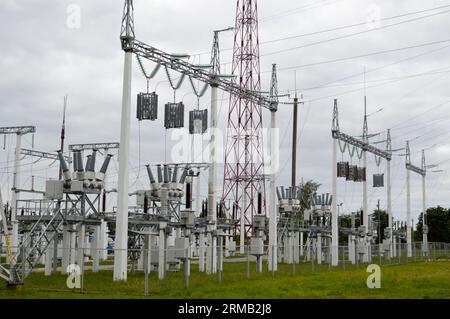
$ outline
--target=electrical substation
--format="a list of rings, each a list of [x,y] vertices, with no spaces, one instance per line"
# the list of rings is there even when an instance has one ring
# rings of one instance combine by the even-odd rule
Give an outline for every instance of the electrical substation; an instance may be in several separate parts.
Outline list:
[[[261,83],[257,0],[238,0],[234,27],[213,31],[210,64],[194,64],[188,61],[189,55],[168,53],[139,37],[139,30],[135,29],[135,10],[139,10],[139,1],[124,0],[119,43],[124,55],[120,130],[120,140],[111,142],[90,140],[85,144],[67,144],[64,115],[58,151],[48,152],[22,148],[23,136],[39,135],[39,128],[29,123],[15,127],[0,127],[0,135],[15,137],[11,198],[0,195],[2,260],[0,267],[0,276],[10,288],[25,285],[31,273],[41,266],[45,276],[67,274],[76,264],[83,274],[88,268],[94,273],[113,269],[111,281],[127,281],[129,272],[142,271],[146,279],[145,294],[152,293],[148,281],[149,274],[156,273],[158,280],[165,281],[169,272],[182,272],[186,288],[193,269],[209,276],[216,274],[221,278],[225,263],[231,260],[253,263],[257,273],[277,272],[280,264],[297,265],[327,265],[331,268],[349,265],[370,264],[382,258],[388,262],[396,261],[404,251],[409,259],[418,255],[422,259],[429,258],[431,244],[428,240],[426,178],[429,171],[438,165],[426,165],[424,149],[420,166],[413,165],[411,158],[412,140],[394,148],[391,130],[370,135],[367,110],[368,97],[364,96],[361,135],[355,136],[347,133],[340,119],[349,115],[341,105],[347,104],[345,98],[329,99],[328,115],[332,115],[332,122],[324,124],[332,150],[326,170],[330,187],[298,180],[303,173],[297,162],[298,112],[307,98],[278,93],[288,89],[278,87],[277,64],[273,63],[270,83]],[[209,161],[201,162],[189,161],[175,162],[161,154],[158,161],[141,163],[146,172],[144,186],[130,185],[130,160],[131,128],[137,124],[157,127],[167,133],[185,127],[190,136],[208,136]],[[280,180],[278,166],[279,143],[277,114],[280,108],[293,109],[291,180]],[[406,219],[402,220],[392,208],[392,161],[404,156],[406,176]],[[422,178],[423,239],[418,249],[414,244],[412,216],[411,195],[411,171]],[[44,189],[34,189],[34,176],[27,177],[21,167],[24,158],[59,164],[59,175],[46,177]],[[361,210],[352,212],[340,212],[339,187],[345,183],[354,186],[362,195]],[[371,188],[383,191],[387,223],[382,234],[369,202]],[[230,74],[222,73],[220,37],[221,33],[235,33]],[[174,96],[163,96],[150,88],[157,73],[166,77]],[[176,93],[187,81],[199,104],[192,109]],[[218,118],[219,99],[218,91],[230,95],[227,117]],[[224,158],[218,158],[218,122],[226,124]],[[148,85],[139,92],[132,91],[133,72],[141,74]],[[269,148],[263,141],[263,119],[270,119]],[[23,178],[32,178],[31,189],[20,189]],[[200,178],[207,180],[207,193],[201,193]],[[201,107],[201,98],[209,98],[210,107]],[[374,157],[376,169],[370,170],[368,157]],[[343,213],[350,215],[350,224],[342,224]],[[118,175],[110,175],[111,165],[118,165]],[[118,186],[108,189],[106,180]],[[146,64],[155,65],[151,71],[147,71]],[[137,111],[131,114],[134,103]],[[267,93],[262,87],[270,87]]]

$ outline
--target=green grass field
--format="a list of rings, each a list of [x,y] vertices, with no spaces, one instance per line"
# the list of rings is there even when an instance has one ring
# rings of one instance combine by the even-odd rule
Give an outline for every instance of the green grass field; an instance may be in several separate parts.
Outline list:
[[[149,280],[150,296],[144,296],[144,276],[142,272],[129,273],[127,282],[112,282],[112,271],[104,271],[97,273],[86,272],[84,278],[84,293],[79,290],[70,291],[66,286],[66,276],[60,275],[46,277],[41,273],[32,273],[21,291],[17,291],[1,287],[0,298],[174,298],[178,299],[191,298],[281,298],[297,299],[322,298],[450,298],[450,261],[442,261],[409,263],[400,265],[396,264],[384,265],[381,269],[381,289],[370,289],[366,287],[367,272],[364,266],[346,267],[345,272],[341,267],[330,270],[328,266],[315,266],[313,271],[310,264],[297,264],[295,276],[291,266],[282,264],[274,277],[268,272],[256,273],[252,263],[250,279],[247,279],[246,263],[225,263],[220,286],[217,274],[209,276],[197,271],[197,266],[193,265],[189,288],[186,289],[182,272],[169,272],[165,281],[158,281],[155,273],[151,273]]]

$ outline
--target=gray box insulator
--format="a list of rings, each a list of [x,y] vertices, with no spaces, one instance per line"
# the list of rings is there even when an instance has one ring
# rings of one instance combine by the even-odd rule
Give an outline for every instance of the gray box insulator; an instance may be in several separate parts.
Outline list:
[[[100,173],[105,174],[107,170],[111,159],[113,155],[109,154],[108,154],[104,161],[100,170]]]
[[[93,172],[95,171],[95,167],[96,157],[97,150],[93,150],[90,160],[88,169],[87,171]]]
[[[384,187],[384,174],[376,174],[374,175],[373,176],[373,187]]]
[[[65,160],[63,156],[61,151],[58,151],[58,156],[61,166],[63,172],[69,171],[69,169]]]
[[[151,184],[155,184],[156,182],[153,175],[150,165],[146,165],[147,171],[150,181]]]
[[[162,169],[161,165],[157,165],[157,169],[158,183],[162,183],[163,179],[162,173]]]
[[[171,177],[172,177],[172,183],[176,183],[177,181],[178,166],[176,165],[173,170],[173,173]]]
[[[85,171],[89,171],[91,156],[92,155],[87,155],[86,165],[85,167]]]
[[[179,182],[181,183],[179,184],[184,184],[186,179],[189,168],[186,166],[184,169]]]
[[[169,181],[169,173],[168,166],[166,165],[163,166],[164,172],[164,183],[168,183]]]
[[[65,160],[61,151],[58,151],[58,157],[60,162],[61,168],[63,172],[65,181],[71,181],[70,172],[67,164]]]
[[[204,110],[194,110],[189,112],[189,133],[192,134],[202,134],[206,132],[207,128],[207,124],[208,110],[206,109]],[[198,123],[202,124],[199,126],[195,125]]]
[[[76,172],[78,171],[78,159],[76,155],[77,153],[77,151],[74,151],[73,154],[73,171]]]
[[[281,200],[282,198],[279,188],[280,187],[276,187],[276,191],[278,200]]]
[[[151,120],[153,121],[157,119],[158,107],[158,95],[154,92],[152,93],[139,93],[137,97],[137,117],[139,121],[144,120]]]
[[[44,197],[47,199],[54,200],[59,199],[57,200],[63,199],[63,195],[64,183],[63,181],[55,180],[47,180],[46,183]]]
[[[74,153],[74,156],[76,160],[77,164],[77,172],[82,172],[84,171],[83,166],[82,156],[80,151],[76,151],[78,152]]]
[[[165,106],[165,121],[164,119],[166,129],[176,128],[180,128],[184,127],[184,105],[181,101],[180,103],[167,103]]]

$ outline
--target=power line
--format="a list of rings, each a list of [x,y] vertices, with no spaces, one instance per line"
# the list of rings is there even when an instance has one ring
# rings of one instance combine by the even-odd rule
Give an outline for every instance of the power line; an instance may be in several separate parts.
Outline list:
[[[333,98],[349,94],[362,91],[364,88],[357,88],[359,89],[347,90],[349,91],[339,92],[334,94],[323,96],[322,96],[308,100],[305,102],[312,101],[310,102],[326,99]],[[366,87],[365,89],[369,89],[379,87],[398,82],[405,80],[403,79],[396,79],[398,80],[387,81],[389,82],[373,85]]]
[[[323,40],[303,45],[295,47],[280,50],[260,55],[261,57],[273,55],[277,54],[291,51],[312,46],[329,42],[343,39],[359,35],[378,30],[384,29],[395,26],[416,21],[427,18],[450,12],[450,10],[444,11],[428,15],[407,20],[379,27],[361,31],[341,36]]]
[[[450,39],[445,39],[447,40],[435,41],[421,44],[410,46],[393,49],[378,51],[370,53],[359,55],[341,58],[316,62],[300,65],[289,67],[279,68],[278,71],[284,71],[288,70],[297,69],[313,66],[334,63],[339,62],[356,59],[366,57],[384,54],[401,51],[417,48],[433,45],[437,44],[450,42]],[[271,71],[265,71],[260,73],[267,73]]]
[[[308,36],[321,34],[325,33],[352,28],[359,26],[367,25],[367,21],[362,22],[348,25],[331,28],[322,30],[290,36],[282,38],[265,41],[260,44],[267,44],[272,43],[304,37]],[[371,21],[371,23],[386,21],[408,16],[427,12],[436,10],[450,7],[450,5],[446,5],[427,9],[398,15],[379,19]],[[364,30],[367,32],[372,31],[377,29],[371,29],[369,30]],[[449,11],[444,11],[446,12],[436,13],[439,14],[444,13]],[[404,21],[403,24],[409,21]],[[425,18],[426,16],[419,18]]]
[[[331,4],[342,0],[319,0],[314,3],[306,4],[299,7],[294,8],[290,10],[288,10],[269,16],[263,17],[259,19],[259,22],[263,22],[274,18],[280,17],[284,17],[295,14],[299,12],[320,7]]]
[[[447,67],[436,69],[430,71],[419,73],[407,75],[388,78],[379,79],[367,80],[366,82],[369,83],[383,82],[397,80],[414,78],[418,77],[434,75],[439,74],[446,73],[450,72],[448,69],[450,66],[447,66]],[[364,82],[354,82],[350,83],[344,83],[332,85],[326,85],[314,88],[310,88],[302,89],[302,91],[309,91],[313,90],[331,88],[335,87],[348,86],[360,85],[364,83]]]
[[[264,45],[298,38],[327,33],[335,31],[343,30],[356,27],[358,26],[367,25],[367,21],[362,22],[341,26],[331,28],[327,29],[294,35],[286,37],[264,41],[260,42],[260,45]],[[445,5],[426,9],[402,14],[379,19],[370,21],[372,23],[381,22],[418,14],[432,11],[450,7],[450,5]],[[210,50],[192,55],[203,55],[210,54]],[[234,48],[227,48],[225,49],[221,49],[221,51],[230,51]],[[364,31],[367,32],[377,30],[375,27],[374,29],[366,30]],[[429,16],[425,16],[416,18],[417,19],[421,19]],[[406,23],[412,21],[404,21],[400,23]],[[435,14],[441,14],[449,11],[446,11]],[[229,62],[222,64],[231,64]],[[383,27],[388,27],[387,25]]]
[[[445,45],[447,46],[442,47],[421,53],[417,55],[411,56],[394,62],[370,69],[366,70],[365,72],[361,72],[357,73],[341,78],[323,83],[323,84],[318,85],[308,88],[302,90],[310,90],[322,87],[331,84],[352,78],[360,76],[364,74],[370,73],[402,63],[408,61],[437,52],[439,51],[450,47],[450,45]],[[279,91],[282,92],[288,92],[286,91]],[[291,91],[293,90],[288,90]]]
[[[391,127],[391,129],[394,129],[404,123],[409,122],[413,119],[417,118],[426,113],[430,112],[430,111],[441,107],[449,103],[450,101],[450,100],[448,100],[446,101],[441,103],[425,110],[425,111],[419,113],[407,119],[402,121]]]

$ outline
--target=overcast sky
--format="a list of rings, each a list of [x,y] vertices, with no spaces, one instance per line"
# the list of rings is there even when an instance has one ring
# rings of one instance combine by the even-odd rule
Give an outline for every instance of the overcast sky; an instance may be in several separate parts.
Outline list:
[[[369,133],[382,133],[373,142],[382,140],[387,129],[392,127],[393,149],[403,148],[407,139],[411,140],[413,164],[420,166],[421,149],[427,148],[427,164],[442,164],[427,176],[427,206],[448,206],[450,156],[448,103],[450,37],[446,35],[449,28],[450,1],[436,0],[421,1],[417,0],[311,0],[307,1],[267,0],[259,1],[261,69],[262,90],[269,90],[271,64],[277,63],[280,92],[304,94],[305,104],[300,108],[299,119],[298,179],[313,179],[322,184],[321,192],[329,192],[331,181],[331,125],[333,98],[339,98],[341,131],[357,136],[362,134],[364,103],[364,74],[365,70],[368,113],[378,112],[369,117]],[[119,38],[123,1],[119,0],[21,0],[1,0],[0,5],[0,111],[0,126],[36,125],[35,150],[54,151],[58,148],[64,94],[69,96],[67,115],[67,143],[119,142],[123,59]],[[236,1],[224,0],[145,0],[135,0],[135,19],[137,39],[170,53],[188,53],[192,63],[209,63],[213,30],[234,25]],[[162,163],[164,158],[163,104],[174,99],[164,71],[160,72],[150,83],[150,89],[158,91],[160,102],[159,121],[139,123],[135,118],[135,97],[133,102],[130,186],[136,190],[149,184],[143,165]],[[292,138],[292,106],[281,105],[278,114],[281,143],[279,184],[287,185],[290,181],[290,150]],[[393,175],[392,197],[394,218],[405,219],[406,187],[404,157],[395,155],[392,163]],[[24,158],[21,167],[21,187],[29,189],[32,175],[36,176],[35,188],[42,189],[44,179],[57,176],[56,164],[49,161],[34,163],[32,159]],[[0,152],[0,182],[5,198],[12,183],[14,137],[8,135]],[[342,211],[349,212],[360,208],[362,201],[362,184],[338,182],[338,201],[343,203]],[[372,210],[379,198],[384,209],[386,189],[372,189],[371,174],[385,172],[385,161],[377,168],[373,156],[369,156],[369,205]],[[220,34],[222,73],[230,73],[232,32]],[[421,210],[421,179],[412,173],[412,208],[415,221]],[[176,94],[189,111],[197,106],[197,101],[187,80]],[[133,96],[146,89],[146,82],[133,59]],[[229,104],[229,95],[220,92],[220,127],[224,128]],[[118,161],[112,161],[108,188],[116,187]],[[210,94],[209,90],[200,101],[200,108],[210,108]],[[31,148],[31,136],[24,136],[23,148]],[[202,195],[206,195],[206,173],[202,178]],[[263,112],[265,126],[269,125],[269,112]],[[168,158],[172,143],[167,132]],[[154,65],[146,61],[146,68],[151,71]],[[338,158],[350,161],[348,154]],[[357,165],[359,161],[355,156],[351,161]]]

